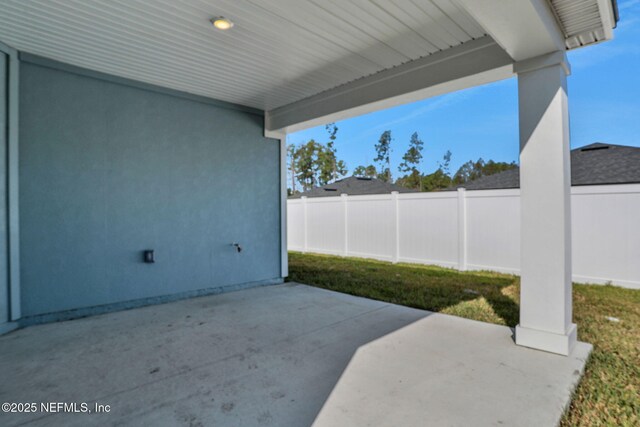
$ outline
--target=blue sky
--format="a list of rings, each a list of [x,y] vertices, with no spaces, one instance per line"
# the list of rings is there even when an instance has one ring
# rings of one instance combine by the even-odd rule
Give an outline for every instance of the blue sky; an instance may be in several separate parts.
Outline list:
[[[397,166],[407,148],[411,134],[416,130],[425,144],[421,169],[425,172],[433,172],[447,149],[452,151],[451,170],[455,171],[464,162],[481,158],[499,161],[518,161],[517,80],[513,79],[469,89],[337,122],[339,129],[336,145],[339,158],[345,160],[350,172],[357,166],[374,163],[374,145],[383,131],[391,129],[394,140],[392,144],[392,172],[397,176]],[[572,74],[568,79],[572,148],[598,141],[640,147],[640,0],[618,0],[621,19],[615,32],[613,41],[569,52],[568,56],[572,67]],[[300,144],[312,138],[323,143],[328,140],[326,130],[322,126],[290,134],[287,143]]]

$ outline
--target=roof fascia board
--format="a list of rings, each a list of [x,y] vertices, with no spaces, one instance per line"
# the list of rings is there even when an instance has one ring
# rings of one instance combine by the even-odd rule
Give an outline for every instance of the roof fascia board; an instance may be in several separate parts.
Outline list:
[[[613,6],[612,0],[597,0],[597,4],[602,22],[603,30],[606,39],[609,40],[614,39],[613,30],[617,25],[614,9],[614,4]]]
[[[340,86],[310,97],[266,112],[265,125],[267,131],[279,130],[289,133],[330,122],[344,119],[462,89],[508,78],[513,76],[513,62],[509,55],[489,37],[484,37],[466,43]]]

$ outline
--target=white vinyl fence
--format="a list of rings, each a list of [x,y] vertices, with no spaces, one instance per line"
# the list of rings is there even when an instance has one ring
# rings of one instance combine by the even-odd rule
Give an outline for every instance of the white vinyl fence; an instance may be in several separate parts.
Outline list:
[[[520,206],[519,189],[468,191],[462,189],[455,192],[416,193],[288,199],[288,250],[370,258],[389,261],[431,264],[465,270],[489,270],[518,274],[520,262]],[[640,184],[572,187],[572,224],[573,278],[576,282],[599,283],[611,283],[630,288],[640,288]]]

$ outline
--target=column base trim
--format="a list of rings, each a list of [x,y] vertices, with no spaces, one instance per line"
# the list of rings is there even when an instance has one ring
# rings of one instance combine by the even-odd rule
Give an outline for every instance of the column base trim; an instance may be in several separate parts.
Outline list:
[[[565,334],[558,334],[546,331],[528,328],[517,325],[515,332],[515,340],[517,345],[562,355],[567,356],[571,353],[577,342],[577,328],[576,324],[572,323]]]

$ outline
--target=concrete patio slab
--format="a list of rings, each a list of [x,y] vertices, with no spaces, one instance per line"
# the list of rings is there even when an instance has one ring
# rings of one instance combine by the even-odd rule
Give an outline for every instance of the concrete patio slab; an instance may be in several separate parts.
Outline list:
[[[388,425],[520,425],[551,426],[557,423],[584,366],[591,346],[580,343],[569,358],[515,346],[511,329],[350,296],[296,284],[286,284],[193,299],[59,323],[31,327],[0,337],[0,402],[36,402],[39,411],[25,414],[0,413],[0,425],[73,425],[309,426]],[[40,411],[42,402],[60,402],[110,405],[110,413],[48,413]]]

